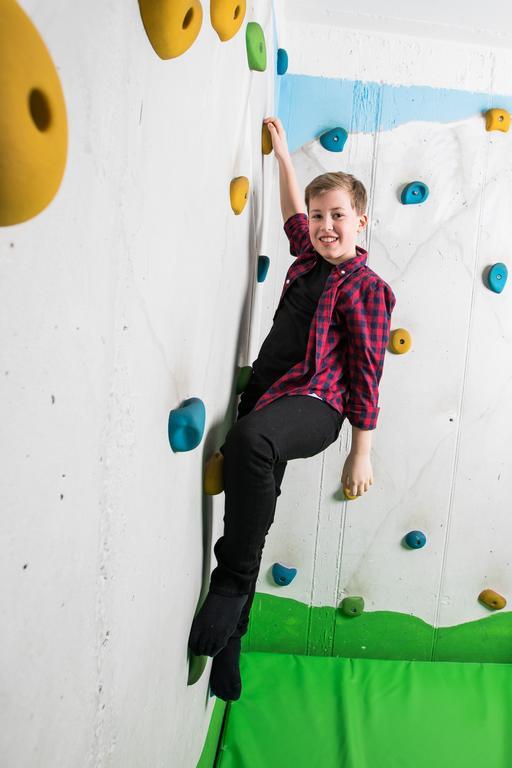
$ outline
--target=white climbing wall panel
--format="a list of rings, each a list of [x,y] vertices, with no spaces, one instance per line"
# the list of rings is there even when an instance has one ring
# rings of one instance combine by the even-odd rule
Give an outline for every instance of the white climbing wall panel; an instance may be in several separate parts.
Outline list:
[[[317,605],[337,605],[345,595],[364,595],[367,609],[410,613],[438,626],[452,625],[490,615],[476,597],[487,586],[511,598],[512,568],[507,543],[512,533],[509,503],[512,492],[512,472],[506,444],[512,423],[512,401],[508,395],[512,380],[512,301],[509,285],[501,295],[490,292],[483,279],[484,269],[499,260],[509,264],[509,224],[512,213],[512,133],[487,132],[480,111],[458,120],[403,119],[390,89],[371,100],[360,100],[361,88],[353,90],[358,121],[364,109],[377,130],[359,131],[336,121],[350,132],[343,153],[328,153],[313,138],[294,150],[293,157],[301,188],[323,171],[341,170],[355,174],[366,185],[370,198],[368,230],[361,243],[370,253],[368,264],[392,286],[397,298],[391,328],[406,327],[414,342],[408,355],[387,354],[381,386],[379,424],[373,435],[372,459],[375,483],[363,498],[345,504],[339,497],[339,478],[350,444],[350,425],[346,421],[339,439],[322,457],[288,463],[273,530],[268,535],[257,589]],[[424,99],[436,102],[436,88],[482,92],[482,105],[501,106],[489,94],[511,94],[507,68],[512,61],[511,53],[429,40],[405,39],[296,21],[286,27],[291,74],[318,76],[318,92],[322,94],[322,77],[390,83],[396,86],[433,86]],[[276,193],[272,224],[278,243],[266,293],[261,339],[268,331],[286,270],[292,261],[282,227]],[[417,178],[427,183],[431,193],[425,204],[404,207],[398,196],[403,185]],[[286,588],[276,587],[269,572],[275,560],[299,568],[294,581]],[[402,536],[414,528],[426,532],[427,546],[413,552],[401,546]],[[289,95],[281,114],[290,124],[310,106]],[[395,126],[380,124],[380,114],[396,111]]]
[[[157,768],[194,768],[200,755],[215,700],[207,696],[208,670],[196,685],[188,686],[187,639],[203,584],[211,567],[208,545],[221,534],[222,516],[213,518],[202,492],[202,466],[230,421],[238,353],[245,351],[248,292],[256,265],[252,203],[236,218],[229,205],[230,178],[243,172],[250,177],[254,198],[261,198],[261,120],[273,110],[274,58],[271,2],[248,2],[246,19],[261,23],[268,43],[268,72],[248,71],[244,29],[224,44],[211,27],[207,3],[198,39],[184,55],[168,61],[158,59],[145,34],[137,2],[22,0],[21,4],[43,37],[61,78],[69,125],[68,160],[62,184],[50,207],[22,225],[0,228],[1,396],[2,469],[1,476],[1,672],[2,729],[0,749],[2,768]],[[205,440],[196,451],[173,455],[167,437],[168,411],[192,395],[202,397],[208,410]]]

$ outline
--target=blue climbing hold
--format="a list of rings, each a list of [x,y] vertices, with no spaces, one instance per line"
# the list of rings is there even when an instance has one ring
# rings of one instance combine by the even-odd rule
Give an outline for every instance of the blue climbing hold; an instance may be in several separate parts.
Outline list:
[[[407,547],[411,549],[418,549],[423,547],[426,543],[426,537],[424,533],[417,530],[413,530],[406,534],[404,538],[404,542]]]
[[[281,586],[285,586],[291,583],[295,576],[296,576],[297,570],[296,568],[289,568],[279,563],[274,563],[272,569],[272,573],[275,583]]]
[[[280,47],[277,52],[277,75],[284,75],[288,68],[288,55],[286,50]]]
[[[168,425],[168,434],[171,447],[174,452],[182,452],[189,451],[198,446],[202,439],[204,433],[205,423],[205,407],[202,400],[198,398],[191,398],[184,401],[181,407],[170,411]]]
[[[264,282],[267,275],[270,263],[269,257],[261,255],[258,257],[257,278],[258,283]]]
[[[346,130],[340,127],[336,127],[322,134],[319,139],[322,146],[327,150],[333,152],[341,152],[343,149],[348,137],[348,134]]]
[[[506,265],[503,263],[496,263],[490,269],[488,277],[488,283],[489,287],[493,292],[500,293],[503,291],[508,277],[508,271]]]
[[[419,204],[425,202],[429,194],[429,189],[427,185],[420,181],[415,181],[406,185],[401,194],[401,201],[404,205],[411,204]]]

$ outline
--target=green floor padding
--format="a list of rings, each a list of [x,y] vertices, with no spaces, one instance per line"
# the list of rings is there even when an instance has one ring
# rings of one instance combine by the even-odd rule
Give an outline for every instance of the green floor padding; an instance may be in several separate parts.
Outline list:
[[[298,655],[262,652],[246,652],[241,655],[242,695],[239,701],[230,702],[217,761],[216,768],[507,768],[512,765],[512,666],[507,664],[380,660]]]

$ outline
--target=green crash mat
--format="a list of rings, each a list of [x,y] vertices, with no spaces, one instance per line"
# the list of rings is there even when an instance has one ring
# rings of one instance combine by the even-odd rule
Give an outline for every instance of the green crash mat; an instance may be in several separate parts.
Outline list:
[[[377,660],[293,655],[262,652],[246,652],[241,655],[242,697],[229,705],[216,765],[221,768],[506,768],[512,766],[512,664]]]

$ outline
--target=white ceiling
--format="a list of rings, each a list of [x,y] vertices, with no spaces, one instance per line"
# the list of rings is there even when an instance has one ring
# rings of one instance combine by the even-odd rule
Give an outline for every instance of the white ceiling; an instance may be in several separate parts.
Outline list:
[[[448,40],[480,45],[512,48],[512,3],[498,0],[488,4],[474,0],[426,0],[420,3],[416,0],[354,0],[350,3],[345,0],[284,0],[284,14],[288,20],[331,25],[363,30]]]

